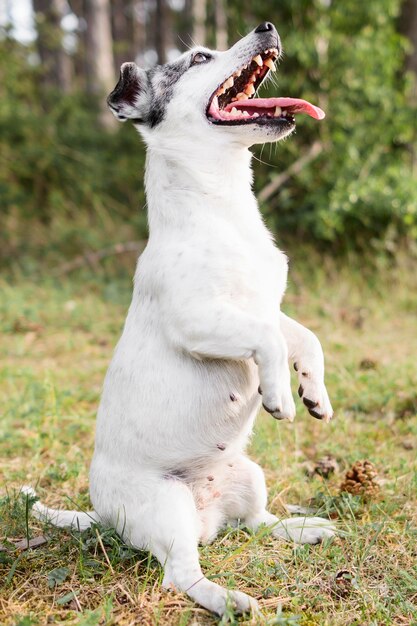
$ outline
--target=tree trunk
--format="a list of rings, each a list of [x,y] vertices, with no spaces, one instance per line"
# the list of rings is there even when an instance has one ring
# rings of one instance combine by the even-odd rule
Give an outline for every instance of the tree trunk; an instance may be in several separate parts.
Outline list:
[[[85,0],[85,18],[87,23],[86,38],[87,76],[87,88],[90,93],[99,94],[104,92],[108,93],[114,86],[115,82],[115,71],[113,58],[110,8],[110,4],[109,0]]]
[[[84,1],[85,0],[68,0],[68,4],[72,12],[77,16],[79,23],[77,35],[77,44],[76,51],[73,57],[74,71],[74,79],[75,87],[84,91],[87,89],[87,62],[86,53],[87,43],[86,45],[87,34]]]
[[[105,97],[113,88],[116,82],[116,75],[113,59],[110,4],[110,0],[84,0],[84,14],[86,21],[86,33],[85,42],[86,64],[87,91],[99,97],[99,119],[102,126],[112,130],[115,126],[115,120],[107,107]]]
[[[132,50],[136,58],[140,57],[144,54],[146,46],[146,33],[147,13],[146,0],[134,0],[133,2],[132,31],[131,35],[132,37]]]
[[[412,50],[407,56],[405,69],[414,72],[417,80],[417,0],[405,0],[403,4],[400,18],[399,29],[402,34],[408,38],[412,46]]]
[[[60,23],[65,11],[65,0],[33,0],[33,6],[35,14],[35,19],[37,31],[37,48],[43,70],[43,80],[45,85],[55,87],[67,93],[71,89],[72,66],[71,58],[67,54],[64,49],[62,43],[63,34]]]
[[[227,50],[228,46],[228,32],[227,23],[226,0],[216,0],[215,3],[215,48],[219,50]]]
[[[135,48],[134,42],[135,38],[134,34],[135,26],[135,3],[131,0],[112,0],[111,5],[112,28],[113,42],[113,53],[116,70],[120,67],[123,62],[130,61],[134,61],[138,52]]]
[[[206,43],[206,0],[193,0],[193,43],[196,45],[200,45],[204,46]]]
[[[177,41],[175,43],[178,48],[182,51],[189,49],[189,47],[193,45],[191,38],[192,34],[193,20],[193,0],[184,0],[184,8],[181,13],[179,22],[178,31]]]
[[[157,55],[158,64],[165,64],[167,60],[166,54],[167,40],[167,9],[165,0],[156,0],[155,29],[155,47]]]
[[[404,0],[399,22],[399,29],[402,34],[409,39],[412,48],[405,61],[405,70],[414,74],[414,82],[411,95],[411,104],[414,106],[417,99],[417,0]],[[414,141],[409,144],[409,149],[412,156],[412,166],[414,174],[417,176],[417,153],[416,142]],[[414,140],[416,137],[416,131],[414,127]]]

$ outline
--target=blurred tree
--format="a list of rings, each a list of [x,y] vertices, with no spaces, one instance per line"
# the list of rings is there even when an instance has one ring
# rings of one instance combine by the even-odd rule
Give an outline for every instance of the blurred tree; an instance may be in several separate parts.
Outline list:
[[[167,60],[167,8],[165,0],[156,0],[155,23],[155,27],[154,31],[155,35],[155,47],[157,55],[157,60],[158,64],[165,64]]]
[[[214,16],[215,28],[216,40],[214,46],[217,49],[222,50],[226,50],[228,47],[228,36],[227,19],[226,4],[227,0],[216,0],[214,4]]]
[[[73,88],[82,91],[87,91],[87,78],[88,72],[87,65],[88,65],[86,52],[87,48],[87,24],[85,16],[85,11],[84,0],[68,0],[68,5],[71,11],[77,18],[78,26],[76,31],[77,41],[76,49],[73,54],[74,75],[73,76]]]
[[[400,31],[408,40],[410,44],[410,49],[405,59],[405,69],[411,73],[413,82],[410,92],[410,97],[411,103],[417,103],[417,0],[405,0],[402,5],[399,23]],[[408,145],[413,161],[413,167],[414,175],[417,176],[417,124],[416,126],[413,139]]]
[[[146,31],[147,15],[146,0],[134,0],[133,5],[133,20],[132,43],[132,51],[134,55],[133,59],[144,52],[146,44]]]
[[[178,39],[175,43],[181,51],[187,50],[189,46],[193,45],[192,39],[193,27],[193,0],[184,0],[184,7],[183,11],[179,12],[177,17],[178,31]]]
[[[123,62],[134,60],[137,56],[135,31],[139,25],[135,17],[135,4],[133,0],[112,0],[111,5],[112,36],[113,44],[114,62],[116,70],[120,67]]]
[[[404,0],[401,10],[400,19],[400,32],[406,36],[409,40],[411,45],[411,49],[407,55],[405,65],[407,70],[413,71],[417,78],[417,0]]]
[[[206,0],[193,0],[192,8],[193,16],[193,31],[192,35],[193,45],[198,45],[205,46],[207,38],[206,35],[206,25],[207,11]]]
[[[61,26],[61,21],[65,12],[65,0],[33,0],[33,6],[35,14],[35,22],[37,33],[37,48],[42,66],[43,70],[42,75],[42,79],[45,85],[55,87],[65,92],[70,91],[72,74],[71,61],[63,47],[63,32]]]
[[[112,46],[113,42],[112,37],[111,23],[110,0],[84,0],[84,15],[87,27],[86,36],[86,50],[87,90],[97,94],[110,91],[114,85],[115,72]]]

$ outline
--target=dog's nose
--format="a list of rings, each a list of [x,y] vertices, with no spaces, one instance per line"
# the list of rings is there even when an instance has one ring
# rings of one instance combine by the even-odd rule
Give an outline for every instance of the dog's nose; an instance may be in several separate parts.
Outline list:
[[[275,30],[275,29],[274,25],[270,22],[263,22],[255,29],[255,33],[261,33]]]

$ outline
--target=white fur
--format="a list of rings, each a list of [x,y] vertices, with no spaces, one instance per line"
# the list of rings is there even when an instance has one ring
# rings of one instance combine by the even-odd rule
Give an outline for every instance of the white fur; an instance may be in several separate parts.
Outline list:
[[[141,128],[148,148],[145,180],[150,230],[149,242],[138,263],[132,300],[125,326],[106,377],[98,415],[95,450],[90,472],[91,498],[97,519],[116,528],[125,541],[136,547],[149,549],[166,569],[163,584],[184,591],[199,604],[222,615],[229,593],[238,611],[254,610],[256,603],[244,593],[228,591],[204,577],[199,564],[197,543],[213,541],[221,526],[239,520],[255,531],[262,523],[270,526],[273,536],[302,543],[315,543],[334,534],[333,525],[318,518],[294,518],[280,521],[266,510],[267,496],[263,471],[243,454],[262,400],[272,414],[292,420],[295,414],[288,361],[296,362],[304,393],[326,420],[333,414],[324,384],[323,356],[319,341],[311,332],[279,312],[287,278],[287,258],[277,248],[260,215],[252,189],[249,144],[276,139],[268,128],[212,127],[203,113],[210,92],[239,65],[242,46],[217,55],[204,71],[193,67],[179,80],[163,120],[155,129]],[[88,516],[51,511],[52,521],[59,525],[88,525]],[[37,503],[35,513],[45,519],[49,511]],[[246,47],[256,44],[253,33],[243,40]]]

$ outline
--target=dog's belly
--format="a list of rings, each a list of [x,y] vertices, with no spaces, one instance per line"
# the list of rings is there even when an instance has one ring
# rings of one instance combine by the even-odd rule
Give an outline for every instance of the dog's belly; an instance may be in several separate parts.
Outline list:
[[[163,471],[180,471],[185,468],[203,469],[217,460],[230,458],[242,450],[251,431],[255,415],[260,404],[257,368],[253,361],[197,360],[166,345],[161,337],[152,336],[148,331],[138,351],[127,344],[127,336],[122,338],[107,374],[98,416],[95,457],[107,458],[111,465],[120,464],[127,469],[150,467]]]

